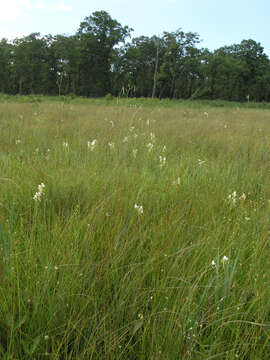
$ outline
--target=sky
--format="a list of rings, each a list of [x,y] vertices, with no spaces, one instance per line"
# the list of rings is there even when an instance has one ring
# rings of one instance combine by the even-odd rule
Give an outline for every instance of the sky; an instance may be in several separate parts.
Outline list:
[[[11,40],[35,32],[39,32],[43,35],[48,34],[65,34],[70,35],[74,34],[85,17],[90,15],[95,11],[105,10],[122,25],[127,25],[133,28],[132,37],[142,36],[162,35],[163,31],[171,32],[180,28],[185,32],[198,32],[202,41],[199,46],[213,50],[225,45],[239,43],[244,39],[252,39],[262,44],[266,54],[270,57],[269,17],[270,11],[270,0],[228,0],[224,1],[218,0],[138,0],[134,1],[120,0],[0,0],[0,39],[5,37]]]

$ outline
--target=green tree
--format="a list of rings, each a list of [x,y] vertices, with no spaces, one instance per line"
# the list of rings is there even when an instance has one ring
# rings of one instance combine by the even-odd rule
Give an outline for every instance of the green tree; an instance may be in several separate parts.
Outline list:
[[[13,65],[13,69],[15,85],[15,92],[22,94],[33,94],[38,93],[40,94],[46,92],[47,61],[46,54],[46,40],[40,37],[40,33],[33,33],[28,36],[14,40]]]
[[[90,16],[85,18],[84,20],[80,25],[77,35],[80,41],[80,63],[79,70],[81,93],[86,96],[103,96],[110,91],[111,87],[110,78],[111,80],[111,69],[114,52],[113,51],[115,46],[124,41],[129,36],[132,30],[127,26],[122,27],[119,22],[111,18],[107,12],[103,11],[97,11]]]
[[[152,96],[157,56],[157,37],[150,38],[145,36],[133,38],[131,43],[127,44],[122,50],[121,64],[118,69],[122,74],[121,81],[121,89],[125,89],[128,95],[128,89],[133,89],[132,95],[148,97]],[[159,66],[157,63],[157,72]]]
[[[237,93],[231,91],[231,96],[226,95],[225,98],[231,99],[244,100],[248,97],[255,100],[263,100],[263,96],[259,96],[257,83],[262,83],[269,61],[261,44],[253,40],[249,39],[250,40],[243,40],[241,43],[223,47],[215,51],[215,55],[219,58],[219,62],[226,62],[227,71],[226,71],[222,68],[220,68],[218,77],[224,77],[225,72],[227,72],[227,81],[224,88],[229,87],[232,89],[237,89]],[[230,64],[233,68],[230,73],[228,68]]]
[[[50,39],[50,44],[48,44],[48,62],[50,63],[49,70],[50,81],[51,91],[55,93],[57,91],[58,95],[71,93],[76,94],[78,86],[79,78],[79,60],[80,56],[79,49],[79,42],[78,37],[74,36],[70,36],[56,35]]]
[[[160,92],[160,97],[163,96],[172,98],[181,97],[187,97],[191,95],[192,90],[191,87],[186,94],[184,90],[188,88],[189,78],[190,75],[195,76],[195,74],[189,72],[196,69],[196,61],[199,61],[198,55],[199,55],[195,48],[196,44],[200,42],[198,33],[185,33],[180,29],[175,32],[164,32],[163,39],[165,50],[163,57],[163,63],[161,67],[159,76]],[[189,70],[188,72],[187,66],[189,66]]]
[[[8,43],[7,39],[2,39],[0,42],[0,92],[6,93],[10,93],[12,90],[11,77],[12,79],[11,72],[12,60],[12,56],[13,46],[9,43]]]

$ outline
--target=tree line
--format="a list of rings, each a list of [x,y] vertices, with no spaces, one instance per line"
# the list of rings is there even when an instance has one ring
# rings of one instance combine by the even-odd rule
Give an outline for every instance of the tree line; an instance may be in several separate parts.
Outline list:
[[[197,33],[183,31],[179,29],[174,32],[163,32],[162,36],[142,36],[131,39],[132,28],[122,25],[105,11],[97,11],[82,21],[77,32],[73,35],[48,35],[41,37],[39,33],[34,33],[10,42],[6,39],[0,40],[0,92],[10,94],[75,95],[89,97],[101,97],[109,94],[113,96],[136,97],[199,99],[220,99],[238,101],[270,101],[270,62],[261,44],[251,39],[244,40],[239,44],[225,46],[213,51],[203,48],[198,48],[201,39]]]

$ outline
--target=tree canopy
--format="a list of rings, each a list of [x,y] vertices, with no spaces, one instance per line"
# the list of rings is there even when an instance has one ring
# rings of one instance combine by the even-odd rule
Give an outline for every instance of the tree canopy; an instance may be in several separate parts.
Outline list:
[[[158,97],[192,99],[196,98],[233,100],[242,101],[249,99],[256,101],[270,101],[270,62],[261,44],[251,39],[244,39],[241,43],[222,47],[211,52],[207,49],[198,47],[200,40],[199,33],[185,32],[180,28],[173,32],[165,32],[160,36],[142,36],[131,39],[132,29],[122,25],[105,11],[96,11],[82,21],[75,35],[50,35],[42,36],[36,32],[10,42],[6,39],[0,40],[0,92],[11,94],[29,94],[64,95],[71,94],[89,97],[100,97],[109,94],[115,96]]]

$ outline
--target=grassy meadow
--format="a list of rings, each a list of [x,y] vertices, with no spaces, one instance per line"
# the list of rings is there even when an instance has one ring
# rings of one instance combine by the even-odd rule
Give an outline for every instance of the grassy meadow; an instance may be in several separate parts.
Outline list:
[[[1,101],[0,107],[0,360],[27,359],[109,359],[155,360],[246,359],[270,359],[270,109],[233,107],[190,106],[186,103],[179,106],[121,104],[111,101],[98,104],[54,102],[23,102]]]

